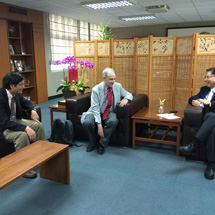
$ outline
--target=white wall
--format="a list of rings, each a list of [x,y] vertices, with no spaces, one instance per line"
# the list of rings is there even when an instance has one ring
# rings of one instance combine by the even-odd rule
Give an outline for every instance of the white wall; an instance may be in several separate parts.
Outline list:
[[[142,26],[132,27],[116,28],[112,28],[112,32],[115,36],[116,35],[115,39],[125,39],[142,38],[147,37],[150,35],[154,36],[155,37],[166,37],[167,35],[167,29],[170,28],[176,28],[191,27],[210,26],[215,26],[214,22],[203,22],[201,23],[184,23],[176,24],[160,25]]]

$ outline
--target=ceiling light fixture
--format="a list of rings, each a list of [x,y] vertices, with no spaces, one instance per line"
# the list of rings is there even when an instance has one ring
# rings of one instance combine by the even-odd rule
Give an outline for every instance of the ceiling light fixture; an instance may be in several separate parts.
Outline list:
[[[119,17],[119,19],[126,21],[133,21],[148,20],[157,19],[157,17],[153,14],[149,14],[147,15],[143,15],[129,16]]]
[[[112,0],[103,0],[105,1],[100,2],[102,1],[96,1],[82,2],[81,5],[88,8],[95,9],[99,9],[114,8],[128,6],[133,6],[137,3],[133,0],[117,0],[119,1],[115,0],[116,1]]]

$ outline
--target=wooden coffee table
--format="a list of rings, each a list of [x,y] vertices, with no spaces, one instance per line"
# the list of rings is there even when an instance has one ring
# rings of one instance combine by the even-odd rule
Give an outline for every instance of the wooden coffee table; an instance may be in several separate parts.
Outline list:
[[[61,105],[55,104],[56,105],[49,106],[50,110],[50,114],[51,126],[51,130],[53,126],[53,112],[61,112],[66,113],[66,106],[65,105]]]
[[[133,122],[133,133],[132,148],[135,149],[135,142],[136,140],[143,141],[159,143],[173,145],[177,146],[176,147],[176,154],[178,157],[179,153],[179,149],[178,149],[180,142],[180,129],[182,121],[183,115],[183,111],[178,111],[175,115],[180,117],[181,118],[173,119],[167,119],[157,116],[158,112],[158,109],[154,109],[144,108],[132,116]],[[136,125],[137,123],[141,124],[145,124],[148,126],[152,125],[156,127],[155,128],[151,135],[148,137],[140,137],[136,136]],[[176,141],[172,141],[164,139],[167,137],[168,132],[173,129],[176,129]],[[162,129],[166,128],[166,130],[163,136],[159,139],[153,139],[153,138],[158,130],[162,128]],[[165,113],[170,113],[170,110],[165,110]]]
[[[29,145],[23,148],[0,159],[0,189],[5,187],[17,179],[21,177],[31,170],[32,170],[40,165],[40,177],[48,179],[67,184],[70,184],[70,176],[69,153],[69,146],[67,145],[49,142],[40,140]]]

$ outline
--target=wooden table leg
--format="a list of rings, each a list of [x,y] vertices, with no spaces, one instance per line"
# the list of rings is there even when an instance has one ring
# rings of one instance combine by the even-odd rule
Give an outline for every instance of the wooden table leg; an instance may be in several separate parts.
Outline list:
[[[68,148],[59,154],[55,156],[51,159],[46,162],[40,166],[40,177],[48,179],[67,184],[70,184],[70,174],[69,155],[69,146]]]
[[[136,134],[136,122],[134,118],[133,120],[133,129],[132,133],[133,131],[132,142],[132,148],[135,149],[136,147],[135,148]]]
[[[52,131],[53,123],[53,110],[54,109],[50,108],[50,117],[51,125],[51,129]]]

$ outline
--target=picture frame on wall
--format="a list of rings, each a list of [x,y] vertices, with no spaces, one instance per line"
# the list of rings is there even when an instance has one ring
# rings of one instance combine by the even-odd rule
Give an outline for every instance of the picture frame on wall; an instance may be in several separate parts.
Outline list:
[[[21,60],[14,60],[15,66],[17,71],[23,71],[22,62]]]
[[[12,45],[9,45],[10,54],[15,54],[14,50]]]

